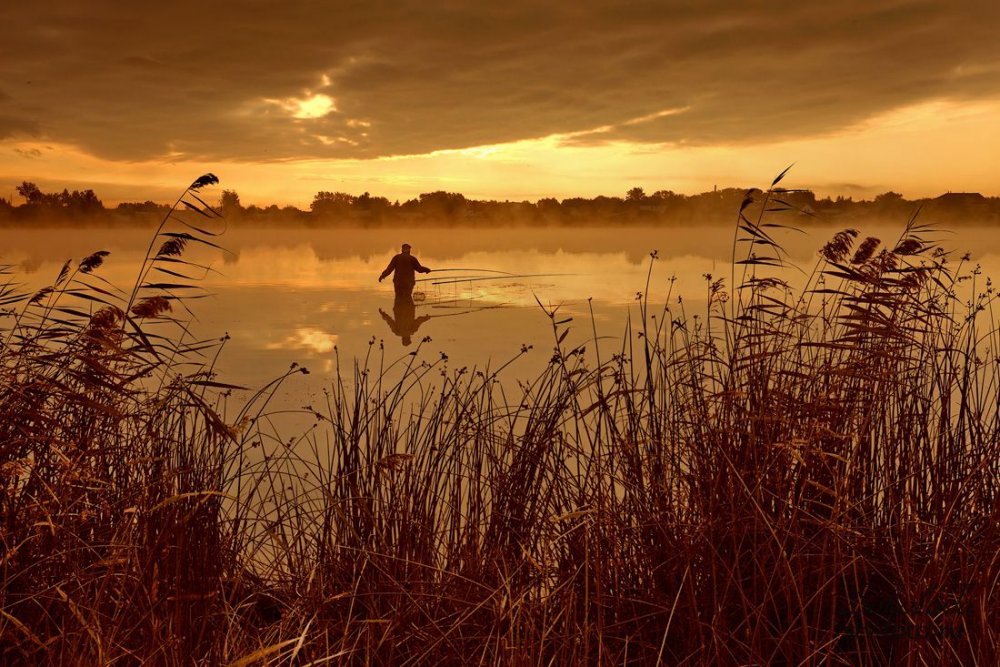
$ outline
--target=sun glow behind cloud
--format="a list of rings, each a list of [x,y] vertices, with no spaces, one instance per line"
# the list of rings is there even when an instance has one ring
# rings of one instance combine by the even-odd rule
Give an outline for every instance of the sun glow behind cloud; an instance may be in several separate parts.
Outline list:
[[[266,99],[265,102],[278,106],[290,113],[293,118],[300,119],[316,119],[321,118],[337,110],[335,100],[328,95],[320,94],[308,94],[303,98]]]
[[[542,197],[621,195],[636,184],[651,192],[664,188],[692,194],[721,186],[758,187],[790,163],[796,163],[788,182],[815,189],[819,194],[866,196],[893,189],[909,197],[934,196],[948,190],[998,194],[996,176],[1000,171],[1000,99],[969,103],[941,99],[897,109],[868,119],[843,130],[809,138],[741,145],[693,146],[659,145],[621,141],[581,144],[565,133],[520,141],[380,159],[310,159],[257,162],[148,161],[129,164],[97,158],[72,145],[43,142],[12,142],[0,148],[1,196],[17,199],[12,187],[22,180],[36,180],[43,188],[92,187],[109,203],[125,200],[167,199],[195,175],[211,170],[222,177],[222,187],[239,191],[244,204],[292,204],[306,209],[316,191],[369,192],[402,201],[433,190],[457,191],[476,199],[536,200]],[[325,103],[317,103],[311,114],[326,108]]]

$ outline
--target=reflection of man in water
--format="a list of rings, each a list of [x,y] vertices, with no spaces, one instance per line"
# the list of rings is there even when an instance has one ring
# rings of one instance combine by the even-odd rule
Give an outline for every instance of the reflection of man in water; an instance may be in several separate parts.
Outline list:
[[[397,296],[397,304],[399,295],[411,296],[415,283],[415,272],[430,273],[430,269],[421,265],[415,256],[410,255],[410,244],[404,243],[401,248],[401,252],[393,257],[386,268],[379,277],[379,283],[390,274],[394,272],[393,279],[394,288]],[[398,306],[393,306],[395,311]]]
[[[400,294],[398,284],[393,307],[393,317],[389,317],[380,307],[379,311],[382,317],[388,324],[393,333],[401,337],[403,345],[407,346],[411,344],[411,336],[415,335],[418,328],[433,316],[427,315],[415,318],[415,306],[412,297],[409,293]],[[414,283],[410,282],[410,290]]]

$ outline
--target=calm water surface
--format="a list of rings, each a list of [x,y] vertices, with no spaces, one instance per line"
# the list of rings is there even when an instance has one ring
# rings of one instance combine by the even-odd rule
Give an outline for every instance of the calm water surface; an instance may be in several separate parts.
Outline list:
[[[353,359],[371,354],[377,366],[382,354],[387,364],[419,349],[418,359],[435,360],[446,354],[448,368],[497,366],[517,355],[523,344],[534,347],[508,369],[509,376],[530,379],[550,360],[553,341],[550,321],[538,304],[559,308],[560,318],[573,318],[567,344],[581,344],[597,336],[603,352],[619,350],[628,318],[638,322],[636,293],[645,290],[653,250],[659,251],[649,279],[650,302],[659,306],[669,300],[675,318],[682,306],[688,315],[705,311],[705,274],[729,278],[733,228],[689,226],[675,228],[553,229],[473,229],[377,230],[254,229],[230,231],[220,241],[230,252],[200,249],[188,256],[213,266],[202,282],[210,296],[190,302],[195,335],[206,338],[230,337],[219,363],[220,380],[256,388],[284,372],[293,361],[310,368],[310,376],[298,376],[278,395],[276,406],[292,408],[319,401],[339,358],[342,368],[350,368]],[[150,230],[37,228],[0,230],[0,262],[17,265],[20,280],[35,288],[52,282],[66,258],[77,259],[104,248],[112,253],[99,275],[129,289],[150,239]],[[417,284],[414,312],[395,307],[391,278],[380,284],[376,278],[404,240],[423,264],[435,270]],[[1000,236],[994,228],[968,227],[942,238],[959,255],[969,249],[987,274],[1000,275]],[[817,250],[838,227],[811,228],[807,234],[784,233],[781,239],[794,262],[810,270]],[[862,233],[895,240],[900,228],[862,228]]]

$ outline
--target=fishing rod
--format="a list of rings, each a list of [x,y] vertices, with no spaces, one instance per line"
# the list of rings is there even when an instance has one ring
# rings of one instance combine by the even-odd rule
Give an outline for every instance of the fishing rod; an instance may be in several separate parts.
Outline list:
[[[450,279],[431,282],[432,285],[437,285],[458,283],[478,281],[517,278],[545,277],[566,276],[572,276],[578,274],[566,273],[554,273],[550,274],[526,274],[497,276],[483,277]]]
[[[484,272],[504,274],[511,275],[507,272],[492,269],[470,268],[444,268],[442,269],[432,269],[432,272],[436,273],[445,272]]]
[[[500,276],[512,276],[515,274],[503,271],[489,269],[455,268],[447,268],[443,269],[433,269],[432,273],[454,273],[458,272],[471,273],[490,273],[497,274]],[[433,280],[436,278],[419,278],[414,282],[423,282]]]

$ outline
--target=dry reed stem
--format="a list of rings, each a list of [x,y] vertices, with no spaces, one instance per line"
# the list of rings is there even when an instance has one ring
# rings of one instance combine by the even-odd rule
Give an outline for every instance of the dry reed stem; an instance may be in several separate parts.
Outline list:
[[[551,310],[552,362],[537,379],[515,385],[500,370],[448,369],[445,358],[421,362],[423,351],[390,364],[374,341],[369,356],[338,370],[323,406],[311,408],[317,426],[291,441],[271,432],[267,408],[270,393],[303,369],[292,367],[227,421],[210,365],[177,378],[178,364],[192,361],[183,323],[149,298],[176,300],[176,288],[145,281],[152,264],[181,257],[183,242],[150,256],[139,285],[127,299],[101,287],[70,266],[47,293],[20,296],[21,309],[9,317],[0,356],[0,541],[0,650],[6,663],[93,664],[552,664],[991,664],[997,660],[1000,568],[997,333],[992,317],[994,287],[929,241],[931,230],[911,220],[896,244],[855,243],[857,233],[838,233],[797,288],[763,208],[782,208],[777,180],[766,194],[756,191],[739,213],[732,286],[707,276],[708,312],[690,317],[673,301],[655,312],[643,298],[618,351],[610,355]]]

